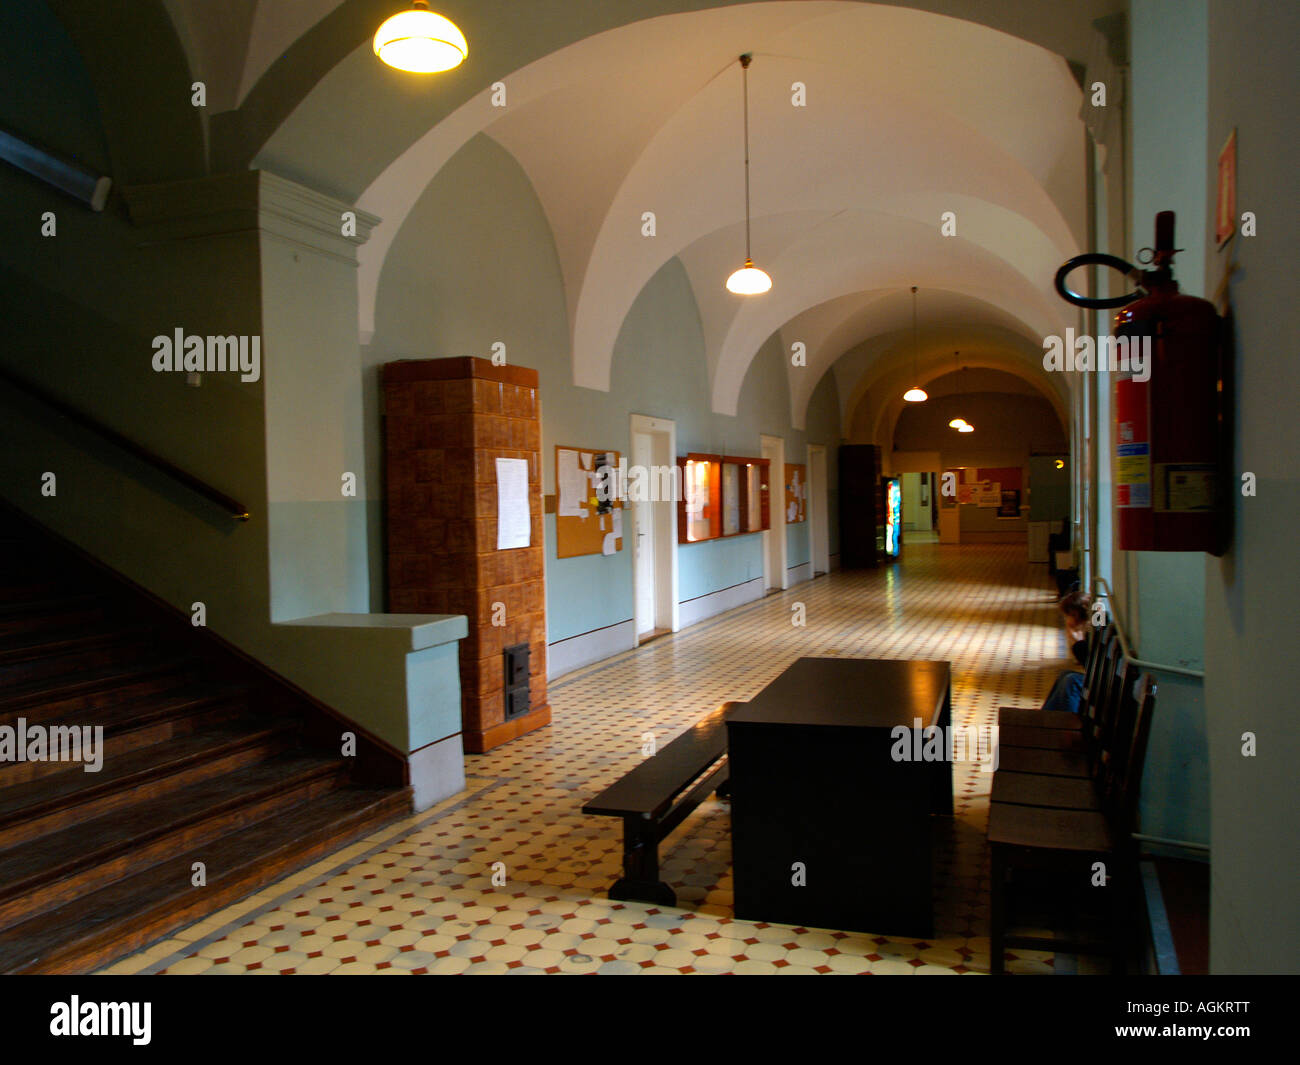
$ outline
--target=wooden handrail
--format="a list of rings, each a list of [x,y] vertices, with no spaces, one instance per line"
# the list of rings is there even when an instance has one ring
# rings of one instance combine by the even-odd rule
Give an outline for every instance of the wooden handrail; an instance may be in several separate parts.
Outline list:
[[[6,368],[0,366],[0,379],[15,389],[37,400],[67,419],[105,439],[189,489],[221,507],[239,521],[248,521],[251,515],[244,505],[130,438],[102,423],[44,389],[14,374]]]

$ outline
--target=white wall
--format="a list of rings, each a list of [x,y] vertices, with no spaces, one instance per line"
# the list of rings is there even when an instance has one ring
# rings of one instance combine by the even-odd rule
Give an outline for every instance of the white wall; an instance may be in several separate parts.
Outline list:
[[[1211,966],[1213,972],[1300,972],[1300,811],[1295,781],[1300,752],[1295,693],[1296,531],[1300,526],[1300,483],[1296,471],[1300,429],[1296,416],[1300,379],[1294,340],[1300,333],[1300,304],[1295,295],[1295,250],[1300,243],[1296,209],[1300,151],[1295,120],[1300,81],[1294,46],[1300,38],[1300,5],[1259,0],[1209,0],[1208,135],[1205,171],[1213,197],[1216,153],[1234,125],[1238,132],[1238,210],[1257,213],[1258,236],[1237,239],[1233,253],[1242,267],[1231,289],[1236,319],[1236,472],[1251,471],[1258,476],[1258,496],[1236,499],[1233,547],[1222,559],[1205,558],[1206,613],[1205,640],[1207,721],[1212,787],[1211,826],[1212,841]],[[1224,257],[1208,247],[1204,257],[1208,285],[1217,283]],[[1255,734],[1259,753],[1253,758],[1242,757],[1242,735]]]

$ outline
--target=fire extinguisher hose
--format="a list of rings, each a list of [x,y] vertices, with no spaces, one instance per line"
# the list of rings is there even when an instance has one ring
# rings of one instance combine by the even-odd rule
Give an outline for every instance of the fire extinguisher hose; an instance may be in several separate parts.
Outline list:
[[[1085,253],[1067,260],[1056,272],[1054,283],[1057,293],[1065,300],[1078,306],[1097,309],[1123,307],[1143,297],[1145,293],[1140,290],[1118,296],[1102,298],[1084,296],[1073,291],[1065,283],[1068,275],[1079,266],[1096,265],[1109,267],[1139,283],[1143,280],[1143,270],[1119,257],[1103,253]]]

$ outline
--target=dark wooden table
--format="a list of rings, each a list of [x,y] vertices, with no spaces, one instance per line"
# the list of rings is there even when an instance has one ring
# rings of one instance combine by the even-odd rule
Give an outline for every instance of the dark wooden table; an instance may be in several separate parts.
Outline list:
[[[735,913],[745,919],[890,935],[933,936],[931,816],[952,814],[952,766],[948,761],[898,760],[898,728],[949,727],[951,719],[950,672],[947,662],[802,657],[727,720],[731,786]]]

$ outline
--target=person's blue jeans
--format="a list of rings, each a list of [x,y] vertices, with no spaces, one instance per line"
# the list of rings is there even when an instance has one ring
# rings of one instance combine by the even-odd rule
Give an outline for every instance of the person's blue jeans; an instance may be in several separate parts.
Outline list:
[[[1084,675],[1078,672],[1068,671],[1059,676],[1042,707],[1046,711],[1060,710],[1077,714],[1082,711],[1084,694]]]

